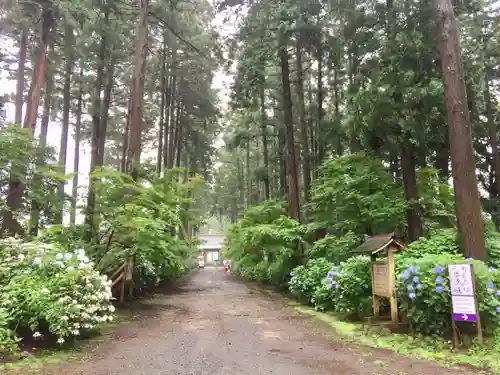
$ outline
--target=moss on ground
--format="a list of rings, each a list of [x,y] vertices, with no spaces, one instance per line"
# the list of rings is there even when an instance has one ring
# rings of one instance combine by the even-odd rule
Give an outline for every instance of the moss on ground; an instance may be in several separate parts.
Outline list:
[[[388,349],[398,354],[435,361],[447,366],[465,366],[472,367],[492,373],[500,373],[500,344],[489,342],[482,346],[474,345],[466,350],[456,350],[451,347],[451,343],[438,337],[429,337],[412,335],[394,334],[383,335],[368,329],[361,324],[342,321],[331,314],[319,312],[311,308],[291,301],[290,306],[300,313],[312,316],[331,327],[336,336],[353,344],[357,344],[375,348]]]

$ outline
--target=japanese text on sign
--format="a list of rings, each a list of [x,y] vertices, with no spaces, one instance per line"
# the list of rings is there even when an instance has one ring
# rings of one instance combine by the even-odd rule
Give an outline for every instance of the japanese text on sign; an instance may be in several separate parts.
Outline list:
[[[453,316],[455,321],[462,321],[477,322],[477,313],[476,302],[474,294],[474,286],[473,282],[472,269],[470,264],[460,264],[456,265],[448,265],[450,286],[452,298],[452,304]]]
[[[372,264],[373,286],[373,294],[384,297],[390,297],[389,283],[389,279],[388,264]]]

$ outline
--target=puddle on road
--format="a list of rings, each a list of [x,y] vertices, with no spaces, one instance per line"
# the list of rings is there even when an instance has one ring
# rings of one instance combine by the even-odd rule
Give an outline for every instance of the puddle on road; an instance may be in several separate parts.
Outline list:
[[[213,321],[209,320],[191,320],[193,321],[184,322],[182,329],[186,331],[198,331],[213,325]]]
[[[260,334],[265,338],[270,339],[277,339],[281,338],[281,334],[279,332],[271,331],[264,331]]]

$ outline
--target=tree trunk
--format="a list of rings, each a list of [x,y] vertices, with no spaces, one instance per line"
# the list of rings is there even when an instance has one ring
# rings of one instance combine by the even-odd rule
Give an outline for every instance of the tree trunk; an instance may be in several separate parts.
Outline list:
[[[22,122],[22,112],[24,100],[25,73],[26,57],[27,53],[28,33],[27,28],[23,26],[21,32],[19,51],[17,78],[17,84],[15,104],[16,109],[15,116],[15,123],[21,126]]]
[[[102,88],[104,80],[105,60],[106,55],[105,54],[108,46],[107,41],[106,32],[103,28],[101,31],[101,42],[98,55],[98,63],[96,73],[96,78],[94,86],[95,89],[92,101],[92,120],[91,143],[91,155],[89,175],[90,175],[94,172],[98,163],[99,157],[98,153],[99,149],[100,130],[101,98]],[[91,175],[89,180],[87,200],[85,220],[86,229],[85,240],[90,243],[94,222],[96,198],[94,189],[95,179]],[[105,8],[104,17],[105,25],[108,25],[109,21],[109,10]]]
[[[42,117],[41,118],[41,123],[38,152],[36,159],[36,163],[38,168],[42,167],[45,162],[45,153],[47,146],[47,141],[48,129],[50,118],[50,114],[52,102],[52,97],[54,86],[54,78],[52,69],[48,69],[44,96]],[[31,235],[35,236],[38,234],[40,213],[40,203],[34,198],[31,203],[32,205],[30,214],[29,231]],[[43,182],[41,176],[37,174],[33,181],[33,190],[39,190]]]
[[[296,58],[297,80],[296,86],[298,103],[298,112],[300,132],[302,143],[302,153],[303,155],[302,166],[304,197],[305,202],[309,202],[309,198],[311,183],[310,158],[308,132],[306,120],[305,116],[306,116],[304,92],[304,78],[303,71],[302,52],[300,42],[298,39],[296,45]]]
[[[83,86],[82,82],[83,78],[83,67],[81,67],[79,77],[79,91],[77,101],[76,115],[75,134],[74,139],[75,143],[74,150],[73,171],[72,192],[72,197],[70,215],[70,224],[75,226],[76,220],[76,209],[78,196],[79,170],[80,143],[81,139],[81,121],[82,117],[83,97]]]
[[[500,231],[500,157],[497,132],[497,128],[494,116],[493,104],[491,100],[490,87],[489,81],[490,81],[489,67],[485,67],[484,80],[484,98],[485,102],[488,127],[489,141],[491,149],[492,163],[492,173],[494,176],[495,186],[489,189],[496,192],[496,198],[492,205],[493,207],[492,218],[498,231]]]
[[[407,137],[403,142],[401,142],[401,165],[405,198],[408,205],[406,212],[408,231],[408,238],[410,242],[418,240],[423,234],[423,227],[420,206],[418,202],[419,197],[416,177],[415,164],[415,158],[413,146]]]
[[[451,0],[434,0],[434,4],[439,38],[439,44],[447,114],[449,139],[456,210],[460,241],[465,256],[481,260],[486,260],[484,232],[484,226],[475,171],[476,167],[473,149],[470,120],[461,61],[461,56],[458,30]]]
[[[267,128],[267,119],[265,101],[265,81],[261,83],[260,92],[260,104],[261,126],[262,133],[263,155],[263,161],[265,170],[264,181],[264,191],[265,199],[268,200],[270,199],[270,179],[269,162]]]
[[[69,123],[71,100],[71,78],[73,66],[73,52],[74,48],[73,41],[73,29],[66,25],[65,34],[65,53],[66,61],[64,77],[63,94],[63,112],[62,129],[60,142],[59,165],[63,174],[66,173],[67,149],[67,144],[69,127]],[[59,198],[63,203],[65,199],[65,182],[59,182]],[[60,216],[58,223],[63,223],[64,217],[64,204],[62,204]]]
[[[292,100],[290,84],[289,67],[289,57],[287,49],[287,45],[285,37],[281,34],[280,39],[278,55],[280,63],[283,95],[283,109],[285,130],[287,150],[288,184],[288,195],[289,213],[290,217],[299,221],[300,221],[300,212],[298,186],[298,177],[296,161],[294,135],[292,104]]]
[[[116,58],[112,51],[112,55],[108,63],[105,75],[106,77],[106,84],[104,89],[104,93],[103,100],[100,111],[99,130],[98,148],[97,153],[98,157],[96,163],[96,167],[102,167],[105,163],[104,157],[105,153],[105,146],[107,135],[107,126],[109,118],[109,110],[111,103],[112,99],[113,87],[115,82],[114,77],[114,73]]]
[[[52,32],[55,25],[55,20],[52,7],[45,6],[42,11],[40,31],[40,43],[36,55],[38,58],[33,71],[33,78],[30,85],[26,109],[26,113],[23,124],[23,128],[31,128],[32,135],[34,135],[38,110],[42,88],[44,84],[47,48],[50,43]],[[0,233],[5,233],[13,236],[22,232],[22,228],[14,216],[21,210],[24,193],[25,185],[23,181],[26,170],[22,170],[16,175],[11,175],[9,181],[9,187],[6,199],[6,207],[3,211],[2,227]]]
[[[322,128],[322,121],[324,116],[323,103],[323,52],[321,34],[319,34],[319,40],[317,44],[317,55],[316,55],[318,67],[317,88],[317,123],[316,140],[318,144],[317,147],[317,166],[321,165],[325,157],[325,145],[324,132]]]
[[[166,80],[167,70],[166,72],[167,56],[167,52],[166,35],[163,36],[162,55],[160,75],[160,93],[161,97],[160,102],[160,112],[159,125],[158,138],[157,161],[156,172],[160,177],[163,169],[163,162],[162,158],[163,156],[164,142],[165,122],[164,118],[165,116],[165,112]]]

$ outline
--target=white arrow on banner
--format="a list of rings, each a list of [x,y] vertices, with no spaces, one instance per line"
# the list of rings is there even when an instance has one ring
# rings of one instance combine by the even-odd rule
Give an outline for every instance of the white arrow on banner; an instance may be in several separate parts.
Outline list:
[[[468,316],[469,315],[465,314],[461,317],[465,320],[468,320]]]

